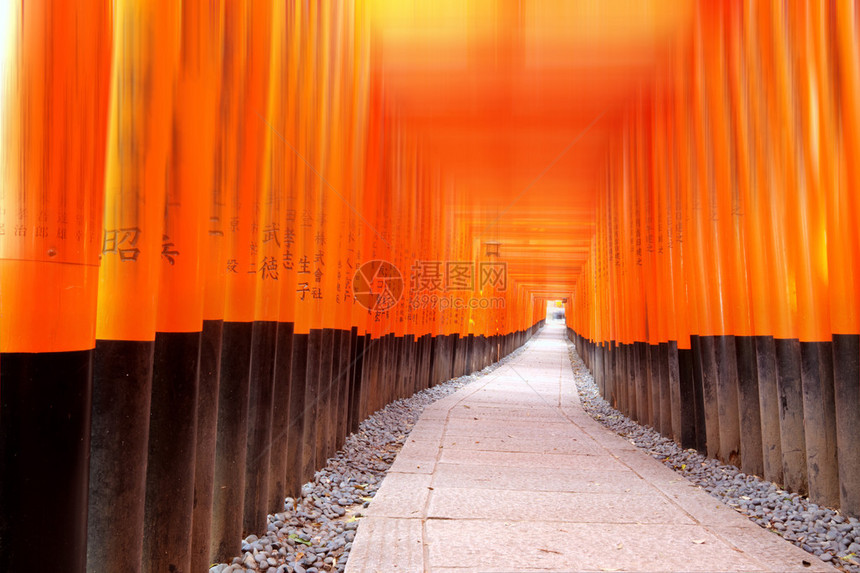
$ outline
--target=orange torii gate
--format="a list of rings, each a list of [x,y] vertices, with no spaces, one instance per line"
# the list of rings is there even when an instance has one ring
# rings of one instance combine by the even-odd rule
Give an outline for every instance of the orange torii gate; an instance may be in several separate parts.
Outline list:
[[[608,401],[677,441],[855,515],[860,514],[860,242],[857,156],[860,151],[860,17],[856,3],[805,0],[788,4],[637,2],[447,2],[405,3],[394,0],[295,3],[119,0],[56,6],[43,2],[5,3],[0,14],[0,549],[0,570],[24,571],[45,513],[67,534],[55,542],[55,558],[75,573],[98,561],[107,570],[196,571],[236,553],[241,536],[258,530],[288,494],[293,496],[366,416],[397,398],[490,364],[523,344],[544,321],[546,300],[565,299],[568,330]]]

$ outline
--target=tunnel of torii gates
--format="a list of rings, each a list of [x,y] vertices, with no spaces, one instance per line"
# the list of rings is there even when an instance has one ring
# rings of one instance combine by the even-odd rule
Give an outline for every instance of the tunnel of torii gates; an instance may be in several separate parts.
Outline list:
[[[801,0],[786,2],[380,0],[283,2],[133,0],[61,2],[3,2],[0,17],[1,183],[0,195],[0,571],[15,573],[49,557],[66,572],[90,571],[199,571],[239,553],[241,536],[265,530],[267,512],[279,511],[365,417],[391,401],[492,363],[524,343],[542,325],[547,300],[564,300],[568,332],[606,399],[624,413],[681,443],[853,515],[860,513],[860,115],[860,9],[857,2]],[[49,535],[50,557],[37,555]]]

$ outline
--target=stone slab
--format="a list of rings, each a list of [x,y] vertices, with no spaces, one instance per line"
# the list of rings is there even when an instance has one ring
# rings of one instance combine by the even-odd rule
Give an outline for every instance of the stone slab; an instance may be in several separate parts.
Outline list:
[[[472,519],[497,519],[513,521],[544,521],[590,523],[695,524],[694,520],[662,496],[617,492],[609,493],[558,492],[462,488],[433,488],[427,517],[459,520]]]
[[[619,492],[654,495],[657,491],[650,483],[631,472],[617,471],[613,472],[546,468],[461,465],[441,463],[436,466],[433,476],[432,487],[437,488],[451,487],[487,489],[494,490],[559,491],[590,493],[612,493]]]
[[[405,519],[366,517],[360,520],[359,532],[353,544],[345,571],[349,573],[386,573],[394,571],[400,573],[425,573],[423,537],[423,525],[421,519]]]

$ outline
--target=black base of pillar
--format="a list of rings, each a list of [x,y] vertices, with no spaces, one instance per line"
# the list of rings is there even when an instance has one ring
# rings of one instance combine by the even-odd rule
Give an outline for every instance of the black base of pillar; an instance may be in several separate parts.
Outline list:
[[[322,329],[311,329],[308,337],[303,420],[301,471],[301,484],[305,483],[312,478],[318,466],[317,453],[317,444],[318,418],[320,414],[320,358],[322,350],[323,334]]]
[[[858,445],[860,441],[860,335],[833,335],[833,366],[836,412],[836,421],[839,467],[840,495],[841,510],[855,516],[860,515],[860,449]]]
[[[771,336],[755,336],[756,354],[756,363],[761,421],[764,478],[778,484],[783,484],[782,448],[781,443],[779,394],[777,380],[776,351],[774,340]]]
[[[156,334],[155,342],[148,454],[144,531],[143,572],[190,572],[191,537],[194,484],[198,382],[201,333],[160,333]]]
[[[214,486],[214,473],[217,432],[218,401],[222,342],[223,321],[207,320],[203,322],[200,358],[200,378],[198,392],[198,412],[196,437],[194,495],[192,525],[191,571],[201,571],[210,565],[210,542]]]
[[[253,322],[224,322],[222,332],[222,355],[218,394],[218,414],[213,489],[213,503],[210,548],[211,563],[228,562],[241,550],[242,525],[244,513],[244,492],[246,456],[251,349]]]
[[[737,364],[739,415],[741,446],[741,468],[745,473],[753,475],[763,475],[764,469],[762,449],[762,434],[755,338],[750,336],[737,336],[735,340],[735,345]]]
[[[0,396],[0,571],[8,573],[26,573],[34,570],[34,549],[45,545],[45,516],[50,516],[51,528],[63,533],[51,537],[50,550],[51,558],[69,573],[82,573],[86,565],[86,549],[92,374],[93,350],[70,352],[40,353],[5,353],[0,356],[0,378],[2,385]]]
[[[838,507],[840,502],[837,451],[836,415],[833,379],[833,346],[831,342],[800,342],[802,391],[807,461],[807,471],[810,500],[817,504],[832,507]]]
[[[800,345],[798,339],[775,339],[778,390],[779,394],[781,439],[784,485],[789,491],[806,494],[808,489],[806,461],[806,449],[802,390]]]
[[[741,446],[739,412],[737,369],[737,360],[734,336],[713,336],[717,379],[719,431],[721,461],[737,467],[741,466]]]
[[[273,401],[273,410],[271,436],[269,483],[268,491],[269,497],[267,504],[270,512],[281,512],[287,493],[287,447],[291,420],[290,415],[292,353],[294,324],[290,322],[279,322],[277,328],[277,336],[275,356]]]
[[[106,571],[120,571],[139,572],[142,563],[145,492],[154,342],[98,340],[96,344],[94,359],[88,532],[87,537],[87,570],[91,573]]]
[[[258,532],[265,528],[267,512],[270,459],[271,431],[273,404],[275,356],[277,341],[278,322],[273,321],[256,321],[253,326],[250,373],[248,430],[243,527],[243,536]]]
[[[305,401],[308,356],[309,334],[299,334],[293,333],[290,384],[289,423],[287,446],[286,480],[288,496],[296,497],[301,493],[302,479],[302,460],[303,452],[306,408]]]

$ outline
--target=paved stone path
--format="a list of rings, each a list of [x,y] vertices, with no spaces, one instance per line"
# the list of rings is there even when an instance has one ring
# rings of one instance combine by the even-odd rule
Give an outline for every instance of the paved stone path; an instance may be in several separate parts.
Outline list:
[[[431,572],[436,573],[556,571],[835,571],[829,565],[756,525],[590,418],[581,408],[576,392],[562,327],[545,327],[519,357],[425,410],[360,523],[346,572]]]

